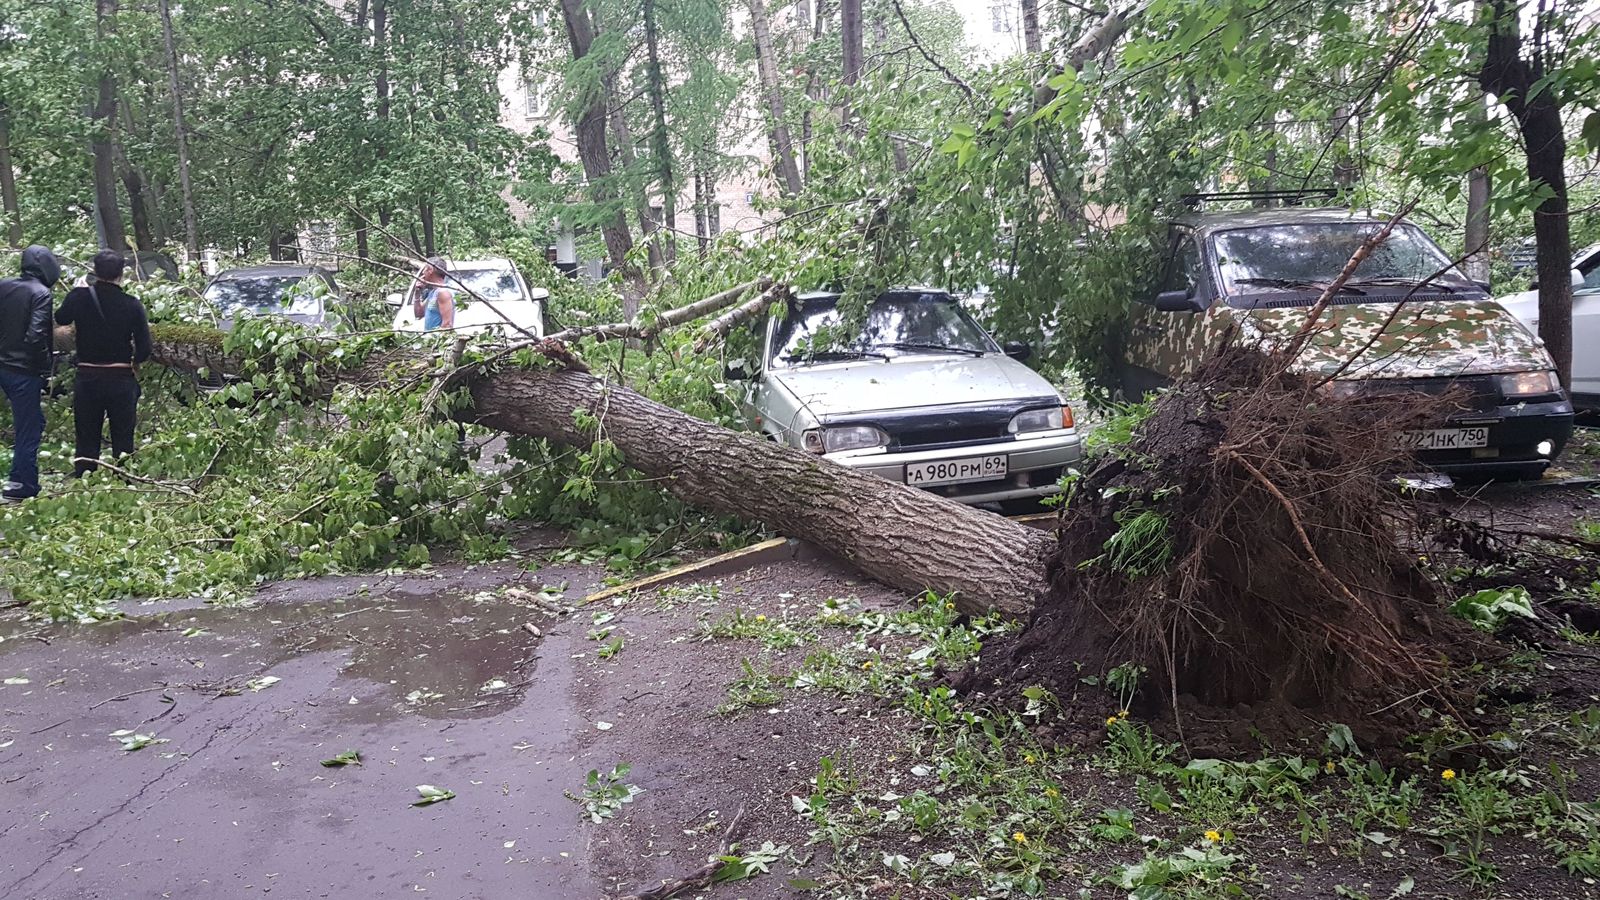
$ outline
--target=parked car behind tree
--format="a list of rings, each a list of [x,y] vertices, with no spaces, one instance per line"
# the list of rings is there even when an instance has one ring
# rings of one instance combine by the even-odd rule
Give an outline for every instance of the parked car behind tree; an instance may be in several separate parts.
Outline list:
[[[1573,354],[1570,390],[1574,404],[1588,410],[1600,410],[1600,244],[1580,252],[1574,259],[1572,280],[1573,288],[1572,314]],[[1498,302],[1536,335],[1539,327],[1539,291],[1534,283],[1529,290],[1500,298]]]
[[[1469,280],[1419,227],[1401,221],[1335,295],[1296,363],[1302,370],[1333,377],[1327,389],[1334,392],[1421,393],[1441,396],[1437,426],[1395,437],[1415,444],[1420,463],[1455,476],[1538,477],[1561,451],[1572,431],[1573,409],[1554,372],[1554,363],[1536,337],[1488,296],[1486,288]],[[1283,347],[1305,325],[1309,308],[1336,278],[1354,252],[1387,221],[1359,215],[1347,209],[1289,208],[1192,213],[1172,223],[1159,294],[1136,299],[1120,373],[1124,394],[1138,397],[1192,371],[1221,340],[1230,339]],[[1447,405],[1446,394],[1463,398]]]

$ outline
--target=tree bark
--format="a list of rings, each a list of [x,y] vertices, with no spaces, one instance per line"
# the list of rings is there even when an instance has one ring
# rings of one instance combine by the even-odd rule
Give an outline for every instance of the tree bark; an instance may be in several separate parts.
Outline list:
[[[140,250],[153,250],[157,245],[152,228],[150,212],[151,208],[142,173],[127,159],[125,153],[119,152],[118,159],[120,163],[121,177],[130,202],[130,214],[134,232],[136,246]]]
[[[101,245],[125,254],[128,247],[117,191],[116,160],[117,111],[119,101],[114,73],[108,67],[101,70],[97,83],[97,97],[92,113],[94,128],[91,144],[97,227]],[[96,0],[96,36],[101,43],[109,42],[115,35],[119,0]]]
[[[1546,68],[1541,42],[1533,43],[1531,60],[1523,57],[1524,44],[1520,32],[1520,5],[1510,0],[1494,0],[1487,39],[1487,51],[1479,79],[1480,86],[1505,104],[1517,122],[1527,157],[1527,169],[1532,183],[1548,187],[1550,194],[1534,212],[1539,298],[1539,335],[1554,361],[1562,384],[1570,388],[1572,355],[1572,289],[1570,279],[1572,261],[1568,191],[1565,168],[1566,142],[1560,101],[1551,85],[1544,83]],[[1541,19],[1550,13],[1541,6]]]
[[[434,216],[434,209],[431,203],[421,201],[418,206],[419,219],[422,225],[422,248],[426,257],[432,257],[437,255],[436,244],[436,236]]]
[[[607,143],[607,98],[605,90],[590,90],[583,102],[574,126],[576,145],[588,181],[592,202],[609,210],[601,226],[611,265],[627,277],[627,255],[633,245],[621,204],[612,183],[611,161]],[[561,0],[561,7],[574,61],[582,60],[590,54],[594,38],[594,27],[583,0]],[[634,298],[633,305],[636,313],[638,300]]]
[[[787,536],[812,542],[858,567],[863,573],[898,589],[955,594],[958,607],[971,614],[994,608],[1014,617],[1027,613],[1044,591],[1044,560],[1053,540],[1045,533],[913,488],[854,471],[801,451],[706,423],[589,374],[545,369],[516,369],[497,373],[472,383],[470,420],[514,434],[540,437],[575,446],[590,446],[596,435],[579,427],[572,411],[583,408],[599,419],[605,438],[618,449],[629,466],[661,482],[667,491],[700,509],[763,523]]]
[[[671,265],[676,259],[677,191],[665,103],[666,85],[660,59],[660,37],[656,13],[655,0],[644,0],[642,10],[646,41],[646,87],[653,118],[650,144],[655,164],[657,186],[662,198],[663,226],[658,238],[661,242],[661,252],[665,265]]]
[[[183,104],[182,87],[168,0],[158,0],[158,9],[162,24],[163,40],[172,98],[175,144],[185,232],[185,244],[192,258],[198,259],[199,245],[188,149],[188,135]],[[362,19],[366,15],[363,2]]]
[[[610,380],[571,367],[508,367],[468,377],[471,405],[453,414],[457,419],[572,446],[589,447],[600,434],[616,448],[629,466],[658,481],[669,493],[703,510],[765,524],[789,537],[805,540],[851,563],[867,575],[898,589],[952,594],[959,609],[972,615],[997,610],[1009,616],[1025,616],[1046,590],[1045,559],[1054,542],[1048,533],[928,493],[846,468],[803,451],[713,425],[646,398]],[[222,334],[211,330],[159,325],[153,328],[153,361],[182,370],[230,371],[231,362],[222,355]],[[350,383],[384,385],[384,372],[437,372],[437,361],[429,354],[398,352],[369,360],[358,370],[324,373]],[[72,349],[71,329],[56,330],[60,348]],[[543,348],[551,359],[570,359],[563,345]],[[580,421],[597,423],[595,429],[582,428]]]
[[[1023,26],[1025,50],[1030,54],[1040,54],[1042,50],[1042,41],[1038,13],[1038,0],[1021,0],[1021,14]]]
[[[1490,237],[1490,204],[1492,197],[1491,179],[1486,166],[1477,166],[1468,173],[1467,207],[1464,231],[1464,250],[1468,255],[1463,267],[1469,278],[1485,284],[1490,283],[1491,271],[1488,244]],[[1487,96],[1482,96],[1474,106],[1474,122],[1481,128],[1488,128]]]
[[[792,141],[785,116],[785,108],[768,18],[764,0],[748,0],[752,31],[756,47],[758,72],[763,91],[766,95],[770,125],[769,133],[781,189],[786,197],[793,197],[799,194],[803,187]]]
[[[9,124],[9,106],[0,99],[0,208],[7,219],[9,245],[16,248],[23,247],[23,229],[19,202],[16,187]]]
[[[853,86],[858,83],[863,70],[864,60],[863,41],[862,0],[841,0],[841,32],[843,56],[842,84]]]

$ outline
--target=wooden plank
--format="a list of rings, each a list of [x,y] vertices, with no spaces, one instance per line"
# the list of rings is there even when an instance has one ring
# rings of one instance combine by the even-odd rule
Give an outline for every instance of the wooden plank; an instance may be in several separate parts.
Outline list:
[[[632,592],[657,588],[692,578],[706,578],[743,570],[758,565],[794,559],[800,554],[798,543],[786,538],[779,537],[706,559],[686,564],[649,576],[599,591],[583,598],[583,603],[598,602]]]

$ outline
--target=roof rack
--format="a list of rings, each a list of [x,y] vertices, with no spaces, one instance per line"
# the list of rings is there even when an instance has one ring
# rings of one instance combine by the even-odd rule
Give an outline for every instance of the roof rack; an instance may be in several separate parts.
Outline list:
[[[1331,187],[1295,190],[1272,190],[1192,193],[1181,195],[1181,201],[1186,207],[1193,209],[1208,201],[1283,201],[1284,205],[1297,206],[1303,205],[1309,199],[1334,200],[1337,196],[1337,190]]]

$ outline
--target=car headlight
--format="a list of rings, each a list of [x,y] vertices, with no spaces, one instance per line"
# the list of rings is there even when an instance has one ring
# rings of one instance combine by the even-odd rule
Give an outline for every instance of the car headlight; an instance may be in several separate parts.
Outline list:
[[[1340,400],[1352,399],[1366,392],[1367,386],[1364,382],[1357,380],[1336,380],[1324,384],[1321,389],[1327,396]]]
[[[1011,418],[1007,432],[1014,434],[1050,430],[1058,430],[1072,425],[1073,421],[1070,409],[1064,406],[1024,411]]]
[[[887,434],[874,426],[839,426],[807,430],[803,435],[803,443],[806,450],[817,454],[867,449],[885,446],[890,442]]]
[[[1497,376],[1497,381],[1501,394],[1508,398],[1533,396],[1551,394],[1559,391],[1559,382],[1554,372],[1546,371],[1523,372]]]

